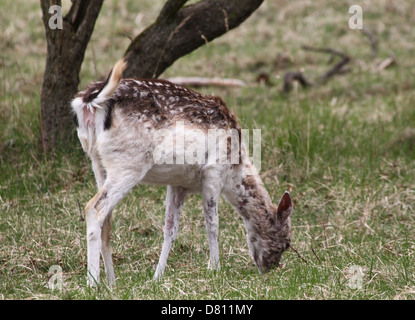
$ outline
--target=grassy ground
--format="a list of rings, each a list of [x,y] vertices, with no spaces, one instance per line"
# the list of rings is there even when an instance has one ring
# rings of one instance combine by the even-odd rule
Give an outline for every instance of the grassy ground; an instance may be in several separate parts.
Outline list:
[[[265,275],[259,275],[249,257],[242,220],[224,201],[220,205],[220,247],[222,270],[214,273],[208,269],[208,249],[200,196],[194,196],[185,205],[178,238],[170,255],[164,279],[159,283],[152,280],[162,243],[164,187],[139,186],[115,209],[113,222],[112,245],[117,282],[114,288],[90,289],[86,287],[86,253],[85,224],[80,217],[78,202],[83,207],[94,194],[95,186],[89,162],[76,141],[52,159],[40,156],[37,150],[37,139],[39,128],[39,95],[45,59],[45,43],[39,5],[36,1],[7,0],[0,3],[1,36],[0,74],[0,299],[327,299],[415,299],[414,255],[415,251],[415,111],[414,107],[415,38],[414,27],[415,5],[408,1],[361,1],[365,28],[375,33],[379,41],[379,51],[374,58],[367,38],[360,31],[348,29],[349,1],[268,1],[245,23],[235,30],[178,61],[162,77],[183,76],[234,77],[255,84],[242,89],[202,88],[203,92],[221,95],[240,119],[244,128],[262,129],[262,156],[261,175],[275,203],[285,190],[290,190],[295,202],[292,220],[293,245],[307,262],[302,261],[292,249],[284,254],[281,267]],[[108,1],[104,5],[83,64],[81,87],[103,76],[124,51],[129,41],[127,35],[135,35],[153,20],[163,1]],[[330,68],[328,55],[301,50],[301,45],[337,48],[353,57],[349,72],[319,87],[306,90],[297,87],[288,95],[281,92],[283,74],[289,70],[300,70],[313,80]],[[63,290],[50,290],[47,285],[52,274],[47,271],[56,264],[62,269]],[[375,67],[392,53],[398,63],[380,72]],[[263,71],[270,75],[271,86],[255,85],[256,77]]]

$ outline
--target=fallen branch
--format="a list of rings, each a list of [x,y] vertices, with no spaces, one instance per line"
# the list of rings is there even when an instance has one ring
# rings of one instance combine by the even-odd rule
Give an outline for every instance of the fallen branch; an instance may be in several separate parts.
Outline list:
[[[379,72],[380,72],[389,67],[390,66],[394,65],[396,62],[396,58],[394,54],[391,54],[389,57],[384,60],[376,67],[376,71]]]
[[[377,56],[379,44],[378,39],[374,33],[365,28],[364,27],[361,31],[369,40],[371,48],[372,53],[372,57],[376,57]]]
[[[84,216],[83,218],[81,206],[79,199],[77,199],[78,208],[79,212],[80,221],[83,221],[81,222],[85,221]]]
[[[340,74],[342,74],[346,72],[345,66],[349,63],[351,59],[347,56],[344,56],[341,61],[340,61],[336,64],[321,77],[319,81],[320,84],[327,82],[329,79],[335,75]]]
[[[302,48],[303,50],[316,52],[323,53],[331,54],[330,63],[334,58],[334,56],[339,56],[343,58],[346,57],[346,54],[338,50],[330,48],[317,48],[305,45],[303,45]]]
[[[242,87],[247,85],[244,81],[236,79],[213,78],[191,77],[176,77],[172,78],[165,79],[167,80],[180,85],[184,85],[196,87],[207,86],[223,86]]]
[[[290,247],[297,255],[303,262],[308,263],[308,261],[304,258],[302,256],[293,246],[290,246]]]
[[[337,63],[322,76],[318,82],[320,84],[327,82],[330,78],[337,74],[341,74],[345,72],[345,65],[349,63],[351,59],[350,58],[350,57],[343,52],[335,49],[329,48],[316,48],[309,46],[302,46],[302,49],[310,51],[318,52],[323,53],[327,53],[331,55],[330,61],[333,61],[335,56],[338,56],[342,59]]]
[[[285,92],[290,92],[292,89],[294,80],[295,81],[297,81],[304,87],[312,86],[313,84],[308,81],[301,72],[287,72],[284,77],[284,81],[283,90]]]
[[[321,262],[321,261],[318,256],[314,250],[315,249],[311,249],[313,253],[317,259],[320,264]]]
[[[347,70],[345,66],[351,61],[351,58],[346,54],[341,51],[335,49],[329,48],[317,48],[309,46],[302,46],[303,50],[329,54],[331,55],[329,62],[332,62],[337,55],[342,59],[320,77],[315,83],[309,81],[305,77],[301,72],[287,72],[284,77],[283,92],[289,93],[292,89],[292,85],[293,81],[298,81],[303,87],[316,86],[326,83],[329,79],[338,74],[344,74]]]

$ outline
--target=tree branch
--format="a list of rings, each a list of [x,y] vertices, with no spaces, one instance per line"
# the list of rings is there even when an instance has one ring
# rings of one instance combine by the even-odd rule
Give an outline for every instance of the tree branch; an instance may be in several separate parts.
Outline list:
[[[163,23],[167,22],[172,19],[188,0],[167,0],[160,13],[157,19],[158,22],[163,22]]]
[[[317,84],[322,84],[326,82],[332,77],[335,75],[343,73],[345,70],[345,66],[349,63],[351,59],[348,55],[341,51],[335,49],[329,48],[316,48],[309,46],[302,46],[302,49],[305,50],[322,53],[327,53],[331,55],[330,61],[333,61],[335,56],[338,56],[342,59],[320,77]]]
[[[378,53],[379,43],[378,39],[374,33],[369,30],[365,28],[364,28],[360,30],[362,31],[361,32],[369,39],[372,53],[372,57],[376,57]]]
[[[181,85],[194,87],[211,86],[218,86],[223,87],[227,86],[234,87],[241,87],[246,86],[246,83],[238,79],[220,78],[213,78],[193,77],[176,77],[172,78],[165,79],[171,82]]]
[[[71,24],[74,31],[77,32],[78,29],[85,17],[88,9],[88,7],[90,7],[92,2],[89,0],[73,0],[73,3],[68,13],[65,17],[70,23]]]
[[[312,86],[312,82],[311,84],[304,76],[301,72],[287,72],[284,77],[284,79],[283,92],[287,93],[291,91],[293,86],[293,81],[297,81],[304,87]]]
[[[222,35],[228,31],[236,27],[244,21],[261,5],[264,0],[204,0],[192,5],[182,7],[186,0],[168,0],[158,18],[153,24],[134,39],[126,51],[125,55],[128,63],[128,68],[124,73],[124,77],[142,77],[146,78],[157,77],[179,58],[191,52],[210,41]]]
[[[335,75],[344,73],[346,71],[345,69],[346,63],[347,65],[350,61],[351,60],[349,56],[345,55],[342,59],[342,60],[337,63],[322,76],[319,81],[320,84],[327,82],[329,79]]]
[[[343,58],[347,55],[341,51],[335,49],[329,48],[317,48],[305,45],[303,45],[302,48],[303,50],[316,52],[323,53],[327,53],[332,55],[330,56],[339,56]]]
[[[348,55],[341,51],[335,49],[329,48],[317,48],[309,46],[302,46],[303,51],[304,50],[322,53],[326,53],[331,55],[330,62],[337,56],[341,57],[341,60],[338,62],[331,68],[322,75],[317,81],[311,82],[306,79],[304,75],[300,72],[287,72],[284,77],[283,92],[289,93],[292,89],[292,83],[297,80],[303,87],[314,86],[322,85],[335,75],[344,73],[346,70],[345,66],[352,60]]]

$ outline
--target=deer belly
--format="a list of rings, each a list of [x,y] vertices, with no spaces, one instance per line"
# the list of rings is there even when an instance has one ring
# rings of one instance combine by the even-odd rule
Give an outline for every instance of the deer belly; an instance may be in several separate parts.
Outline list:
[[[142,182],[150,184],[159,184],[166,185],[181,186],[190,190],[197,191],[201,191],[201,175],[202,169],[200,165],[192,165],[170,164],[163,164],[159,165],[154,165],[147,173]]]

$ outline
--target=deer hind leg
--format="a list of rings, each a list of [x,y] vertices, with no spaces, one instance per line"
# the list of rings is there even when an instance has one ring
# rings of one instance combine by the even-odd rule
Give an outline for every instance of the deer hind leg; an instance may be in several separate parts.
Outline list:
[[[97,185],[99,191],[100,187],[101,188],[105,181],[106,177],[106,171],[104,167],[101,162],[99,155],[95,152],[89,156],[92,162],[92,167]]]
[[[111,255],[110,239],[111,225],[111,212],[109,212],[107,217],[104,221],[101,232],[101,253],[103,260],[107,277],[107,281],[108,285],[112,285],[115,281],[115,277]],[[97,184],[98,190],[102,187],[105,181],[106,177],[106,171],[101,162],[98,154],[94,153],[91,154],[92,166],[95,178]]]
[[[111,211],[104,221],[101,232],[101,254],[103,259],[107,280],[108,285],[112,285],[115,281],[115,277],[112,259],[111,247],[110,245],[111,223]]]
[[[115,206],[135,185],[141,181],[147,171],[137,172],[124,171],[121,175],[118,171],[116,175],[109,175],[97,194],[90,200],[86,207],[87,235],[88,280],[88,285],[92,286],[99,283],[100,269],[100,253],[102,253],[107,275],[108,282],[113,282],[115,278],[112,263],[110,243],[111,214],[112,210]]]
[[[154,277],[154,279],[160,279],[163,275],[167,261],[169,253],[171,249],[173,243],[177,236],[179,226],[179,222],[180,214],[187,192],[183,187],[167,186],[166,207],[165,217],[164,236],[164,240],[162,250]]]
[[[214,269],[220,270],[219,253],[218,239],[219,225],[218,208],[218,204],[220,196],[221,187],[218,182],[220,178],[209,178],[204,180],[202,194],[203,207],[205,216],[206,228],[208,239],[210,252],[210,256],[211,268]]]

